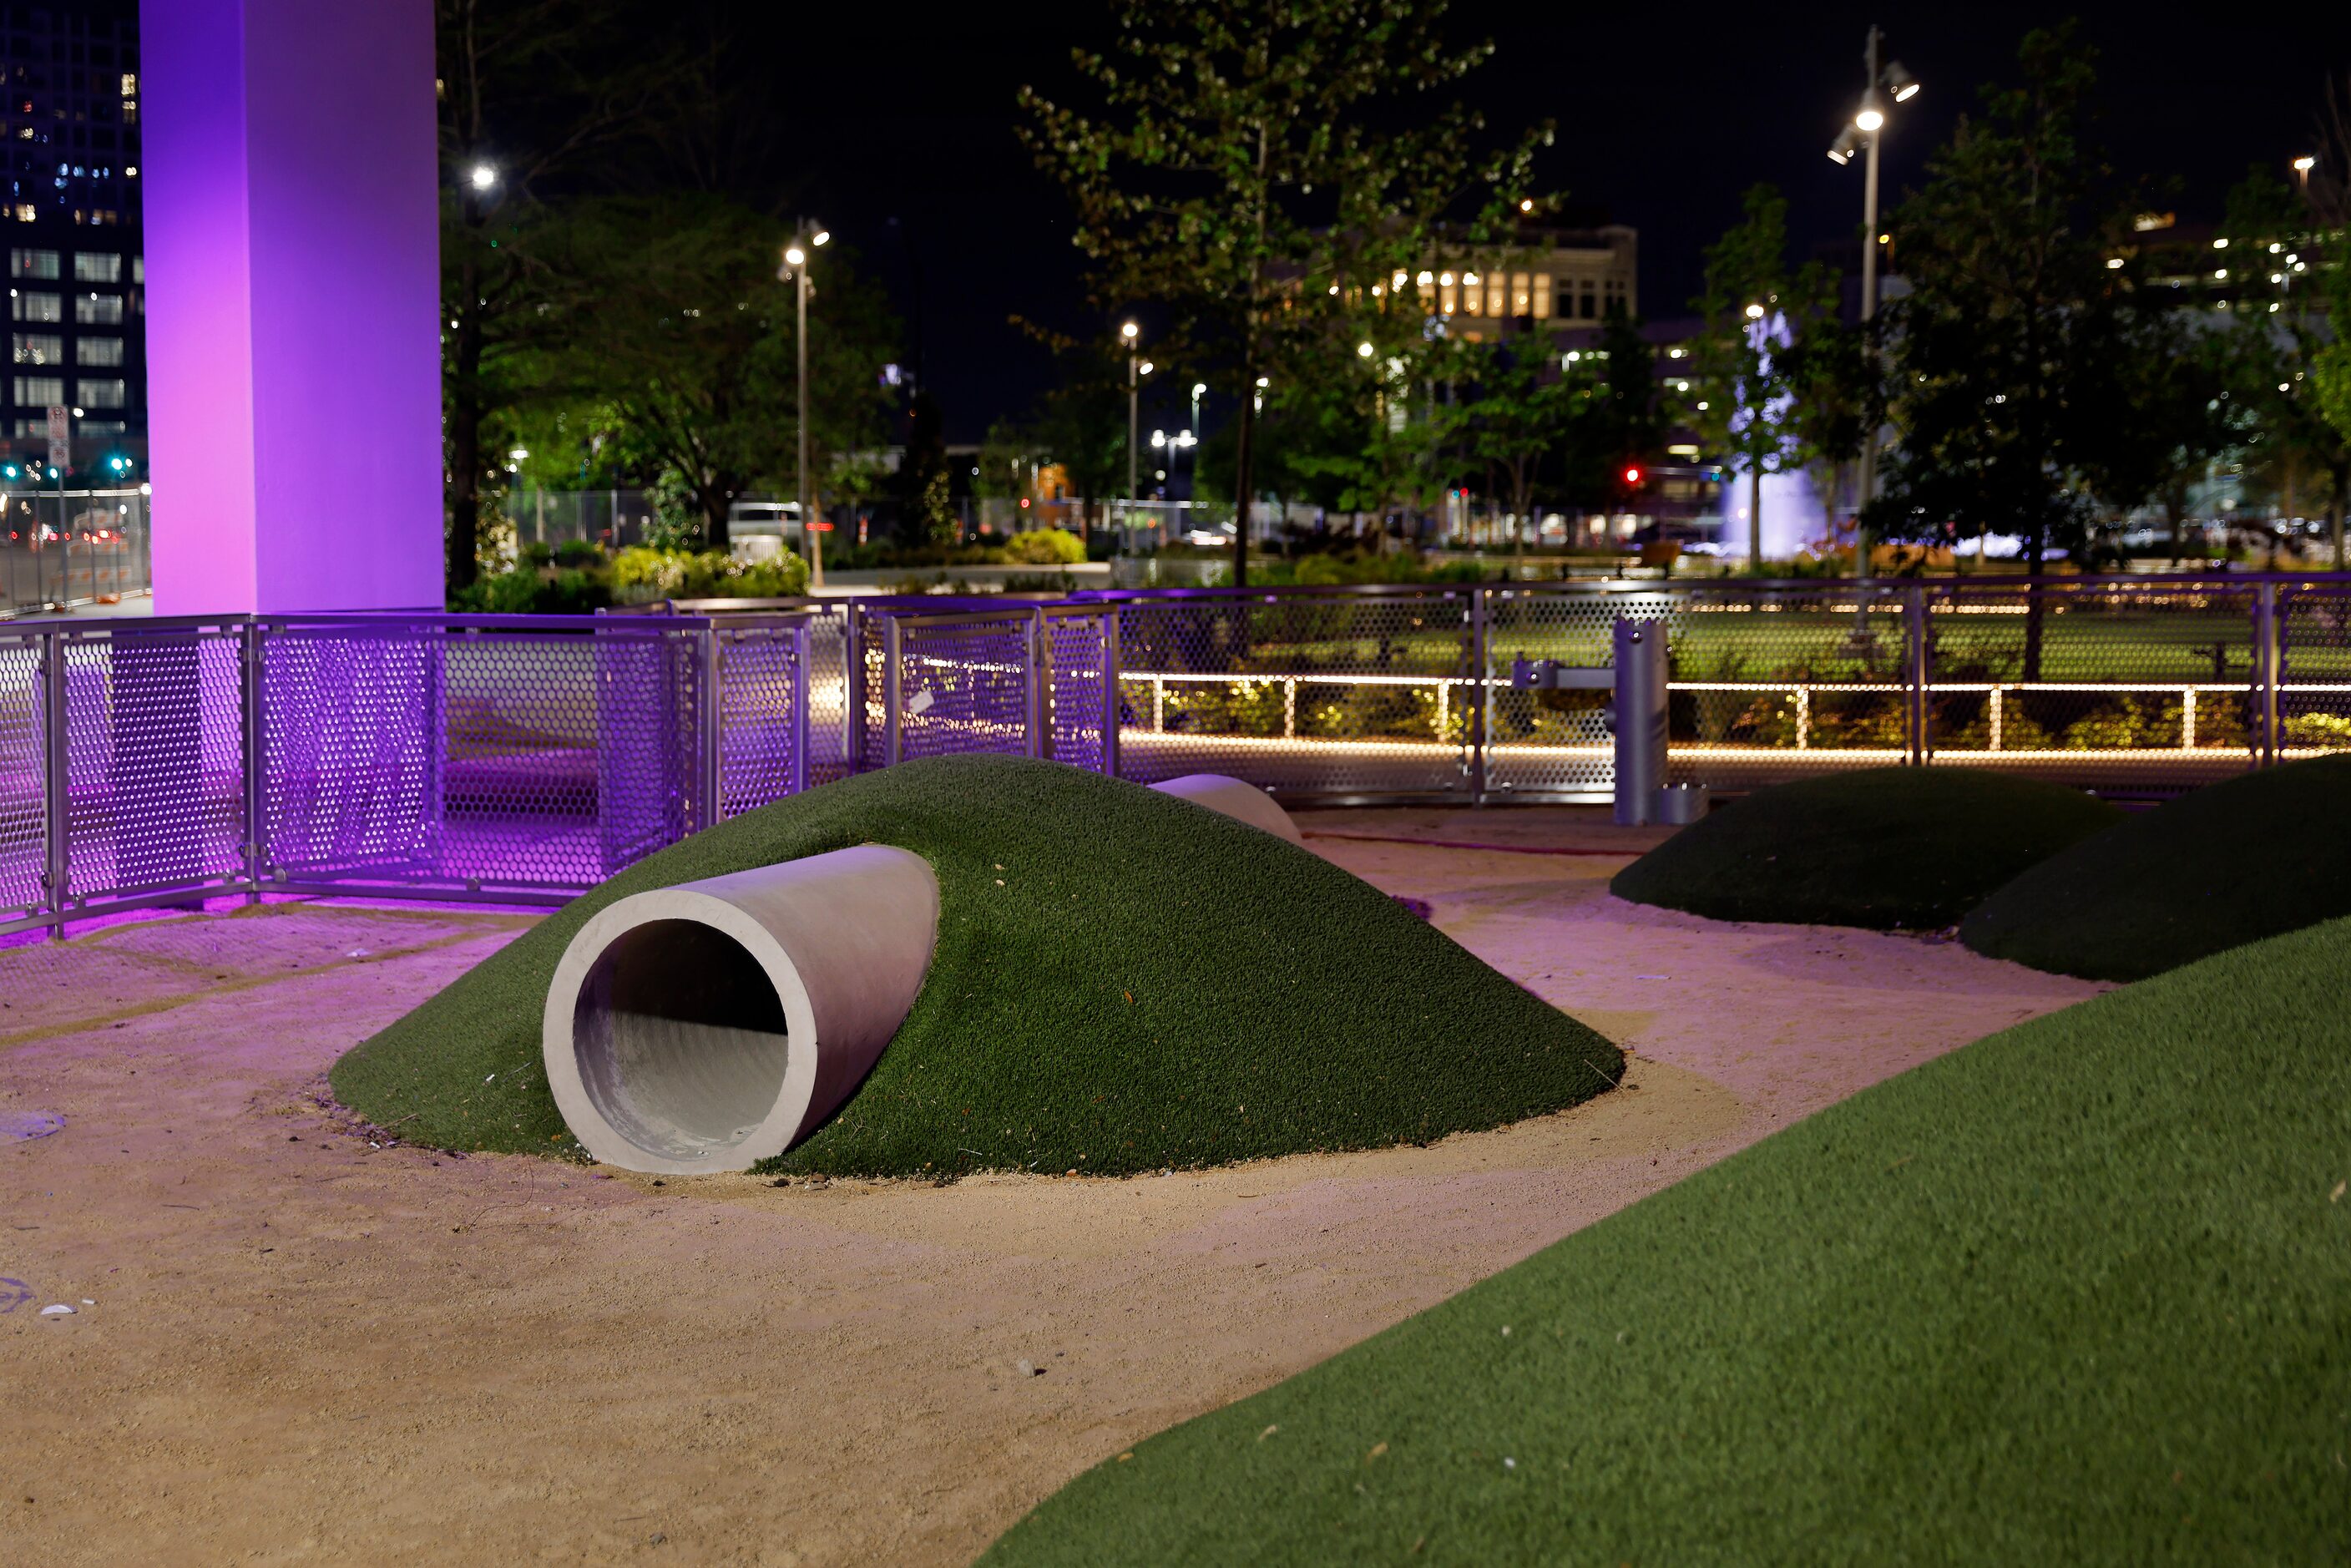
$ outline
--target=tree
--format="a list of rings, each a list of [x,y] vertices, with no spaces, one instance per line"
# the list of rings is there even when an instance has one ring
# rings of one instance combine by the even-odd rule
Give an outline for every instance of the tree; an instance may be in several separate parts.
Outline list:
[[[1704,392],[1691,414],[1693,425],[1714,449],[1734,454],[1744,461],[1749,476],[1750,568],[1762,571],[1762,475],[1793,468],[1801,460],[1788,351],[1800,343],[1824,313],[1829,284],[1823,269],[1810,265],[1792,274],[1785,264],[1787,201],[1773,186],[1758,183],[1744,195],[1742,219],[1707,251],[1704,290],[1693,303],[1705,320],[1695,342],[1691,379]]]
[[[1624,494],[1623,474],[1628,466],[1647,469],[1662,454],[1667,426],[1656,371],[1656,355],[1632,319],[1620,310],[1604,318],[1596,347],[1575,351],[1565,361],[1563,374],[1574,389],[1573,414],[1558,448],[1562,501],[1587,509],[1605,509]]]
[[[483,484],[497,475],[496,426],[528,402],[536,383],[535,362],[549,346],[549,307],[561,289],[541,256],[543,187],[562,182],[588,153],[604,148],[639,124],[661,76],[628,49],[620,0],[435,0],[442,225],[443,368],[446,486],[445,576],[452,591],[474,581],[483,523]]]
[[[942,416],[935,399],[928,392],[917,392],[908,408],[906,442],[895,479],[904,529],[913,542],[951,546],[960,542],[960,520],[953,507]]]
[[[730,502],[755,485],[797,489],[796,302],[793,288],[777,277],[785,225],[720,197],[687,193],[658,197],[600,198],[573,204],[545,254],[572,286],[573,304],[560,316],[559,343],[542,360],[548,396],[592,412],[593,433],[618,443],[641,466],[672,476],[689,496],[709,547],[726,549]],[[891,410],[881,386],[881,366],[893,355],[897,327],[873,287],[858,277],[853,255],[838,242],[828,247],[810,297],[811,458],[820,474],[833,472],[844,455],[883,445]]]
[[[1961,119],[1949,143],[1931,160],[1928,184],[1898,208],[1888,224],[1913,291],[1886,309],[1895,395],[1890,413],[1900,434],[1880,494],[1864,510],[1871,534],[1894,538],[1944,538],[1954,524],[2021,536],[2032,572],[2039,574],[2053,549],[2079,548],[2092,513],[2085,476],[2110,466],[2127,382],[2142,365],[2141,299],[2127,245],[2132,204],[2086,139],[2087,97],[2095,81],[2093,54],[2068,26],[2028,34],[2021,47],[2022,86],[1984,89],[1982,114]],[[2037,595],[2027,621],[2023,679],[2039,679],[2042,625]]]
[[[1393,277],[1419,270],[1435,248],[1437,223],[1457,204],[1477,208],[1462,237],[1491,245],[1528,200],[1532,152],[1548,129],[1501,152],[1481,152],[1482,117],[1457,103],[1426,113],[1422,106],[1489,56],[1491,46],[1451,50],[1438,33],[1444,5],[1414,0],[1293,0],[1276,7],[1227,0],[1156,0],[1125,9],[1119,60],[1078,49],[1073,60],[1104,101],[1099,117],[1022,89],[1026,144],[1070,195],[1079,217],[1073,239],[1091,259],[1093,302],[1106,312],[1145,302],[1165,312],[1169,332],[1153,350],[1155,361],[1194,368],[1237,396],[1235,585],[1246,583],[1249,503],[1257,492],[1253,440],[1259,379],[1301,385],[1322,371],[1330,318],[1390,297]]]
[[[1470,456],[1491,466],[1506,481],[1513,523],[1514,551],[1521,555],[1540,465],[1560,447],[1588,390],[1564,374],[1546,336],[1527,334],[1466,346],[1466,375],[1474,384],[1474,397],[1467,411],[1466,444]]]

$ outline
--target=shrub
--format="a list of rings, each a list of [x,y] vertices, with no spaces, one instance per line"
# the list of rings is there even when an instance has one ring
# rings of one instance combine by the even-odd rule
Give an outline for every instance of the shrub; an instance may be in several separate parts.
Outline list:
[[[1041,565],[1070,565],[1082,563],[1086,559],[1085,544],[1077,535],[1058,528],[1047,528],[1016,534],[1003,548],[1008,564]]]

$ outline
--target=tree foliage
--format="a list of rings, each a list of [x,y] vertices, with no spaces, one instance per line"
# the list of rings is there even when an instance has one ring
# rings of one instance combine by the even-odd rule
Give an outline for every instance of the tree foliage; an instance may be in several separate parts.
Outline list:
[[[1259,379],[1297,387],[1326,371],[1333,318],[1395,308],[1394,277],[1423,268],[1436,246],[1437,223],[1458,207],[1470,212],[1462,236],[1474,244],[1493,244],[1531,195],[1532,153],[1548,129],[1499,152],[1485,149],[1481,116],[1439,98],[1491,53],[1490,45],[1452,49],[1440,37],[1444,5],[1412,0],[1156,0],[1127,8],[1115,56],[1076,50],[1075,63],[1100,99],[1092,110],[1054,101],[1024,88],[1025,139],[1040,166],[1059,179],[1077,211],[1074,242],[1089,256],[1093,302],[1105,312],[1146,304],[1165,317],[1155,360],[1188,368],[1237,397],[1236,498],[1244,506],[1255,494],[1253,438]],[[1235,582],[1245,582],[1248,528],[1237,531]]]

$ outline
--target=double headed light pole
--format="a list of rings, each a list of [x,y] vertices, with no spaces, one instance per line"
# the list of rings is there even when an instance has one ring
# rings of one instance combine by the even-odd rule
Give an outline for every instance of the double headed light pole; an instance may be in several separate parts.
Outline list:
[[[1844,166],[1858,152],[1865,155],[1863,278],[1859,313],[1865,330],[1875,317],[1877,302],[1879,150],[1887,101],[1903,104],[1917,96],[1922,85],[1897,61],[1881,62],[1882,30],[1872,25],[1865,42],[1865,89],[1855,114],[1827,152],[1833,162]],[[1875,497],[1877,433],[1875,420],[1867,422],[1863,438],[1856,490],[1856,512]],[[1865,535],[1856,529],[1857,574],[1865,578],[1870,574],[1869,546]],[[1865,342],[1866,362],[1874,374],[1877,359],[1874,340]]]
[[[829,243],[830,234],[821,225],[803,224],[801,234],[785,247],[779,277],[795,283],[797,308],[796,334],[797,372],[797,504],[810,564],[810,587],[822,587],[822,575],[820,524],[811,512],[813,489],[810,476],[810,445],[808,308],[810,295],[810,259],[813,250]]]

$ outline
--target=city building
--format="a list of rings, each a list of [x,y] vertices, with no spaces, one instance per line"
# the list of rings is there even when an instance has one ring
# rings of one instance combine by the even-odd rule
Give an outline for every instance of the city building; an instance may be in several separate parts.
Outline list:
[[[111,482],[144,470],[147,430],[144,274],[141,233],[138,16],[131,0],[78,0],[74,5],[0,5],[0,74],[5,80],[5,192],[0,194],[0,222],[8,252],[11,366],[0,447],[15,459],[46,462],[52,406],[71,411],[70,465],[78,477]]]
[[[1453,323],[1452,329],[1473,342],[1503,332],[1508,322],[1554,323],[1561,327],[1600,320],[1617,311],[1638,317],[1637,233],[1627,225],[1607,225],[1591,228],[1524,227],[1508,250],[1482,257],[1471,252],[1447,251],[1411,280],[1428,311]],[[1407,282],[1400,273],[1395,281],[1399,288]]]

